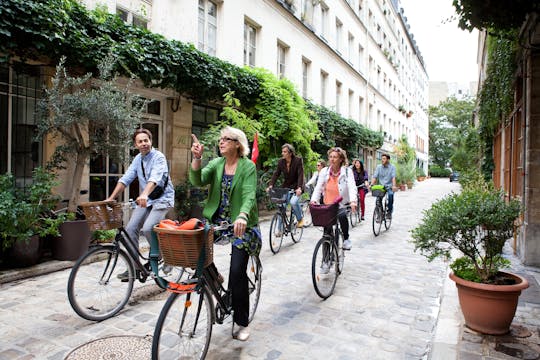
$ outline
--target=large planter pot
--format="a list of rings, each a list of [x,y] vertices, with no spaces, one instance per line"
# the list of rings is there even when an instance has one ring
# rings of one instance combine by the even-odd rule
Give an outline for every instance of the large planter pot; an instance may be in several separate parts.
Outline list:
[[[527,288],[529,285],[526,279],[518,275],[507,273],[502,273],[516,280],[516,284],[512,285],[494,285],[478,283],[464,280],[450,273],[450,277],[456,284],[460,304],[465,320],[466,325],[473,330],[486,334],[495,335],[500,335],[508,333],[517,308],[518,300],[522,290]]]
[[[26,267],[34,265],[38,263],[41,258],[42,252],[41,242],[38,235],[34,235],[27,240],[20,241],[16,241],[13,245],[7,252],[6,256],[7,264],[12,267]]]
[[[74,221],[67,221],[60,225],[59,231],[60,229],[61,236],[54,240],[51,245],[52,255],[55,260],[70,260],[72,261],[76,260],[87,251],[91,240],[91,233],[86,220],[76,220]]]

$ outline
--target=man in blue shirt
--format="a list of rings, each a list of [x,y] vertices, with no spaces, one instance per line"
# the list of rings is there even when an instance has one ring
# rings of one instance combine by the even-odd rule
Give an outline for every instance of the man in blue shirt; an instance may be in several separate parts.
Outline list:
[[[394,166],[390,162],[390,155],[384,153],[381,158],[381,163],[377,166],[371,181],[371,185],[375,185],[377,182],[385,187],[387,191],[388,201],[387,218],[391,218],[392,216],[394,196],[394,191],[397,190],[396,181],[396,170]]]
[[[139,185],[139,195],[136,200],[137,206],[133,211],[129,222],[126,227],[126,231],[136,247],[138,248],[140,230],[150,243],[152,229],[154,225],[164,219],[167,213],[174,205],[174,189],[169,174],[167,162],[164,154],[152,147],[152,135],[150,131],[141,127],[135,131],[133,138],[135,147],[139,150],[139,154],[135,157],[126,172],[119,180],[115,188],[107,200],[114,200],[136,179],[138,179]],[[157,186],[163,187],[163,192],[159,198],[150,199],[149,196]]]

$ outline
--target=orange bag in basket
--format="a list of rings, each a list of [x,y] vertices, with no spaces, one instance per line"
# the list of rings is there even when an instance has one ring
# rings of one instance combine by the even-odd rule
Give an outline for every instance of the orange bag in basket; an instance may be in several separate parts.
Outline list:
[[[176,229],[183,230],[191,230],[198,229],[203,227],[203,223],[198,219],[196,218],[192,218],[180,224],[178,228]]]
[[[171,220],[167,219],[163,219],[165,220],[161,220],[158,226],[160,228],[168,229],[172,229],[174,230],[178,229],[179,223],[176,221]]]

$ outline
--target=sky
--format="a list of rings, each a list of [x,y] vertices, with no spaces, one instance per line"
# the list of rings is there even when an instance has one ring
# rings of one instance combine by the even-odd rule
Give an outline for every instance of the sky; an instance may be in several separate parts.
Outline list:
[[[442,22],[456,14],[451,0],[400,0],[410,28],[424,61],[430,81],[441,81],[463,83],[467,83],[478,80],[478,67],[476,61],[477,51],[478,31],[474,30],[472,33],[459,29],[457,25],[457,20],[445,23]]]

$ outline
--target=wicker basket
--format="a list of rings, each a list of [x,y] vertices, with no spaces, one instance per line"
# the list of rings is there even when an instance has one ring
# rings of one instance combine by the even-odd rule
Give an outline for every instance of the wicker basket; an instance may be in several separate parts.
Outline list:
[[[309,206],[314,227],[315,226],[331,226],[335,224],[337,220],[337,218],[339,207],[339,203],[335,203],[330,205],[318,205],[309,203],[311,204]]]
[[[269,190],[270,201],[276,204],[282,204],[287,202],[288,193],[292,190],[288,188],[273,188]]]
[[[205,239],[205,229],[189,230],[176,230],[160,228],[156,226],[153,228],[157,235],[164,262],[170,265],[191,268],[196,268],[197,266],[202,246],[206,246],[206,257],[204,263],[205,268],[213,262],[213,230],[208,231],[208,235]]]
[[[116,229],[122,227],[122,221],[123,215],[122,204],[115,201],[99,201],[97,202],[91,202],[83,203],[80,205],[84,212],[89,227],[91,231],[98,230],[105,230]]]

